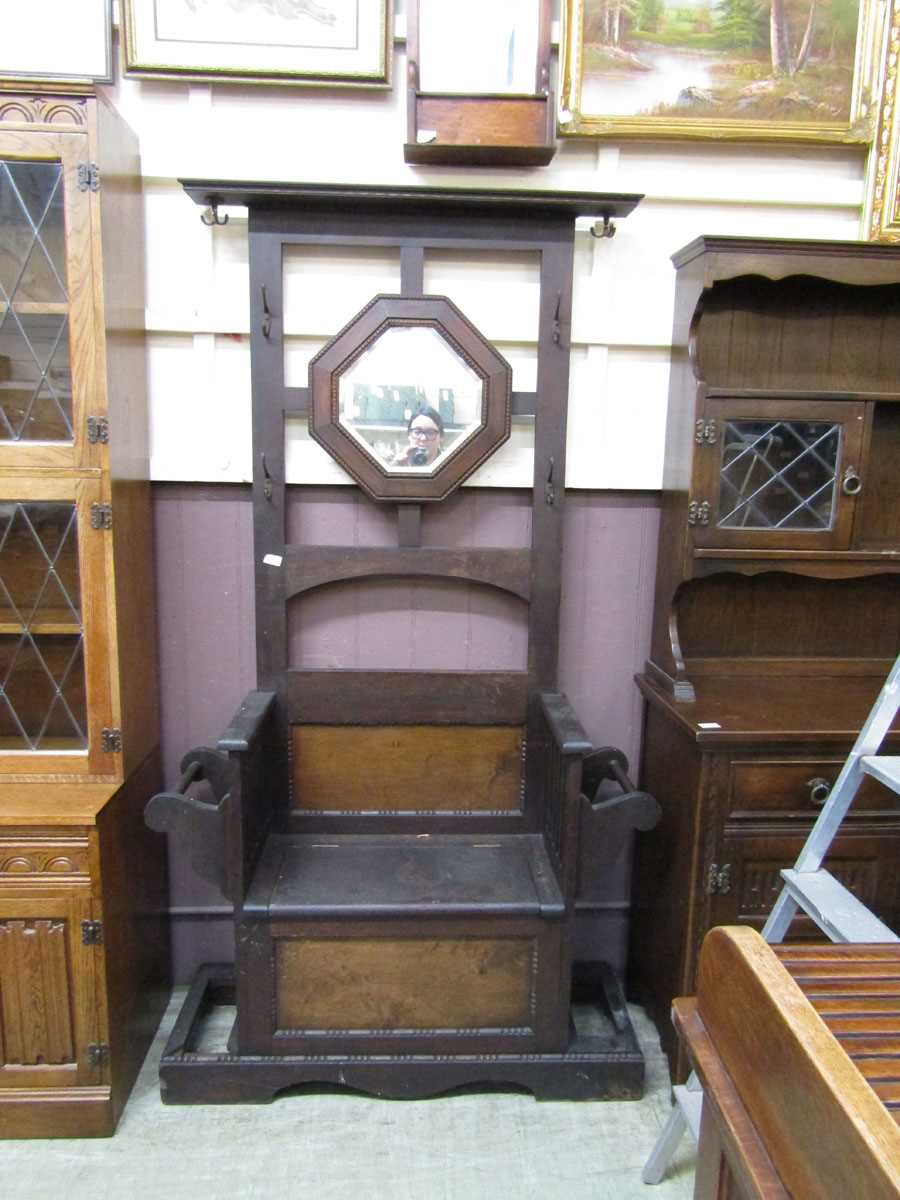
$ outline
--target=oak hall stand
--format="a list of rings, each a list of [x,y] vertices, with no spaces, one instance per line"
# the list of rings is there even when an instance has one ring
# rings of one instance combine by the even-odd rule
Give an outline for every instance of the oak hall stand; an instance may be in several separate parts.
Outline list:
[[[652,1009],[677,1082],[684,1081],[689,1066],[668,1019],[673,997],[693,994],[700,944],[711,926],[742,922],[761,929],[781,889],[780,870],[794,864],[900,647],[900,249],[874,244],[705,237],[674,254],[677,273],[663,504],[650,660],[637,682],[646,701],[641,782],[662,804],[662,822],[637,848],[630,980]],[[900,928],[900,805],[895,794],[869,778],[831,846],[826,868],[891,928]],[[798,916],[791,936],[814,937],[812,922]],[[885,743],[885,754],[899,743],[896,728]]]
[[[0,89],[0,1138],[111,1135],[169,996],[164,845],[142,822],[143,807],[160,783],[143,330],[142,207],[136,140],[112,108],[93,95],[31,94]]]
[[[235,908],[235,964],[201,971],[164,1053],[159,1074],[167,1102],[270,1100],[278,1090],[301,1083],[339,1083],[389,1097],[418,1097],[490,1081],[527,1087],[544,1099],[639,1096],[644,1064],[615,984],[611,1020],[588,1008],[584,1024],[573,1022],[572,987],[577,898],[604,813],[610,843],[626,827],[652,825],[656,805],[629,785],[621,754],[594,750],[556,681],[573,248],[576,216],[607,223],[630,212],[639,197],[452,189],[254,185],[186,181],[184,187],[215,221],[220,204],[249,207],[254,430],[253,442],[258,683],[215,748],[188,753],[180,790],[153,798],[147,821],[188,840],[196,870],[219,884]],[[528,648],[524,670],[376,670],[291,668],[289,653],[309,593],[360,584],[360,605],[371,603],[371,583],[399,578],[506,595],[527,614]],[[536,391],[512,391],[510,368],[498,351],[448,298],[423,294],[433,255],[531,255],[539,262],[540,300]],[[399,265],[399,294],[376,295],[311,359],[306,387],[285,385],[287,275],[299,246],[342,255],[388,249]],[[288,540],[285,505],[285,422],[299,417],[379,509],[396,521],[392,545],[299,545]],[[530,544],[518,546],[436,545],[429,524],[439,504],[508,438],[513,420],[533,422],[535,449]],[[197,1041],[203,1010],[225,996],[237,1005],[228,1054],[201,1053]],[[604,778],[620,780],[625,796],[598,799],[595,790]]]

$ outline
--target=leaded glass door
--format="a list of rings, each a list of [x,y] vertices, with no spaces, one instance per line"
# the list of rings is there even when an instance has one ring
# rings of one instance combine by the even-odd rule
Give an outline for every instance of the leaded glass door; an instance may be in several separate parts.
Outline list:
[[[0,132],[0,466],[94,466],[95,451],[86,437],[86,417],[96,409],[103,392],[97,381],[93,312],[93,276],[91,266],[91,188],[83,170],[87,165],[86,137],[80,134],[22,133]]]
[[[97,478],[48,478],[17,481],[7,478],[0,482],[0,764],[10,773],[112,774],[114,761],[103,747],[102,729],[112,727],[104,554],[108,531],[92,528],[93,506],[100,502],[100,484]]]
[[[800,550],[849,549],[856,499],[864,484],[859,473],[866,407],[862,402],[765,398],[715,398],[707,398],[704,418],[698,422],[697,438],[702,450],[697,454],[689,517],[697,546]]]

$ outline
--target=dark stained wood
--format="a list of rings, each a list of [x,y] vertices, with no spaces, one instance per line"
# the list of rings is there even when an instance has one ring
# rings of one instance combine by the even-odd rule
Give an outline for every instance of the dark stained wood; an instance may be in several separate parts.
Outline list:
[[[636,844],[634,918],[630,949],[631,988],[645,999],[658,1022],[663,1045],[678,1081],[687,1074],[687,1060],[666,1019],[673,997],[695,992],[697,959],[704,934],[716,924],[744,922],[761,929],[780,888],[780,868],[792,865],[820,809],[812,800],[810,781],[835,778],[877,694],[879,682],[865,677],[822,680],[748,677],[742,686],[726,677],[697,679],[697,703],[681,703],[643,678],[638,682],[647,702],[641,784],[659,800],[663,816],[656,829],[639,837]],[[866,788],[832,847],[827,867],[890,925],[900,921],[900,811],[887,791],[878,785]],[[811,922],[799,917],[792,928],[794,936],[816,936]],[[900,741],[900,730],[889,735],[888,751]]]
[[[406,544],[396,548],[376,548],[309,546],[292,546],[287,548],[284,558],[285,592],[286,598],[329,584],[359,578],[416,577],[448,579],[480,583],[507,591],[527,601],[529,597],[531,556],[529,550],[503,549],[454,549],[422,548]]]
[[[900,474],[896,470],[900,367],[900,259],[897,247],[771,239],[702,237],[672,256],[677,270],[660,553],[648,674],[684,703],[694,699],[694,679],[713,673],[729,678],[746,672],[736,660],[753,660],[758,675],[790,672],[780,658],[799,660],[801,672],[826,676],[841,672],[840,661],[868,662],[872,676],[881,677],[900,648],[900,608],[895,587],[875,588],[868,577],[900,575],[897,513],[900,509]],[[842,427],[831,525],[820,531],[721,527],[717,522],[723,422],[734,416],[817,420]],[[754,576],[755,588],[749,589],[722,573]],[[859,477],[859,494],[843,483],[848,473]],[[796,576],[822,581],[822,587],[802,586]],[[811,601],[802,620],[796,619],[805,597]],[[793,647],[784,649],[791,632],[797,634]],[[843,591],[828,587],[847,580]]]
[[[287,672],[287,704],[290,723],[382,725],[386,722],[411,725],[427,722],[476,725],[495,724],[520,724],[524,721],[527,681],[525,672],[475,672],[357,671],[295,670]]]
[[[305,725],[292,728],[293,807],[299,811],[339,812],[344,811],[517,811],[521,808],[522,729],[514,726],[463,727],[426,725],[358,727]]]
[[[442,297],[413,297],[377,296],[360,312],[312,359],[309,369],[311,403],[309,433],[350,474],[373,499],[422,502],[444,500],[510,436],[512,368],[451,301]],[[343,370],[393,326],[435,329],[454,351],[482,381],[482,409],[481,426],[427,476],[384,471],[343,427],[338,406],[338,381]]]
[[[259,687],[214,752],[221,780],[213,820],[226,852],[225,890],[235,907],[235,1073],[223,1079],[216,1065],[195,1061],[194,1076],[208,1081],[210,1099],[258,1095],[309,1078],[309,1060],[359,1064],[336,1078],[391,1094],[425,1094],[456,1079],[526,1078],[545,1095],[596,1095],[599,1048],[574,1035],[570,1018],[576,889],[582,824],[581,765],[592,746],[556,684],[574,215],[627,202],[607,198],[447,189],[261,187],[227,188],[229,197],[249,200],[254,422],[254,509]],[[445,494],[447,479],[392,496],[357,464],[346,463],[366,491],[416,506],[366,517],[376,545],[317,546],[295,511],[286,529],[283,442],[284,407],[303,398],[283,382],[281,263],[286,245],[387,246],[399,249],[403,296],[375,298],[311,363],[310,421],[319,440],[341,460],[334,414],[334,373],[389,321],[434,320],[496,388],[485,415],[484,446],[475,438],[458,455],[463,475],[506,436],[510,414],[508,366],[446,300],[421,298],[424,256],[431,251],[531,253],[541,263],[537,389],[523,403],[535,409],[535,476],[531,548],[429,545],[429,533],[452,515],[421,516],[417,506]],[[509,593],[529,603],[529,657],[526,671],[287,670],[286,599],[324,586],[373,577],[475,582]],[[565,1056],[582,1043],[583,1076],[576,1083]],[[176,1029],[179,1047],[194,1018],[186,1017]],[[527,749],[522,781],[522,727]],[[173,802],[188,812],[195,801]]]
[[[221,203],[247,205],[256,210],[267,204],[277,210],[272,214],[284,229],[285,222],[277,211],[279,205],[291,208],[294,214],[302,213],[300,224],[308,225],[309,217],[319,213],[353,217],[363,206],[402,218],[405,237],[414,223],[410,213],[437,214],[452,212],[467,225],[453,239],[460,243],[477,238],[478,226],[472,224],[472,216],[493,212],[496,239],[502,239],[502,229],[496,227],[498,213],[511,220],[553,218],[564,224],[578,216],[626,217],[643,197],[638,194],[540,190],[410,185],[386,186],[336,184],[308,184],[181,179],[180,183],[189,196],[204,209],[214,197]],[[378,236],[377,227],[358,232],[358,236]],[[390,223],[397,238],[397,221]]]

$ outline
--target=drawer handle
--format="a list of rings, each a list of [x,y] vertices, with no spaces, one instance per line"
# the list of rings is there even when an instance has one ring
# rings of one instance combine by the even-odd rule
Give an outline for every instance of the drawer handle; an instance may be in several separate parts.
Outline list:
[[[807,785],[809,789],[809,799],[815,805],[820,806],[824,804],[829,797],[832,785],[830,781],[822,777],[815,777],[807,781]]]

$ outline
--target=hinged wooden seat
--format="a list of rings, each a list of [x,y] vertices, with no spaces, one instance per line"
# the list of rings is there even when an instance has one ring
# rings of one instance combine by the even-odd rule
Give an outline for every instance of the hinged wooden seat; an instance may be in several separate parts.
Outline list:
[[[286,835],[269,837],[244,906],[245,913],[266,913],[273,919],[344,919],[380,916],[453,916],[481,914],[562,918],[566,907],[540,835],[501,835],[491,838],[474,835],[337,835],[327,840],[315,835]]]

